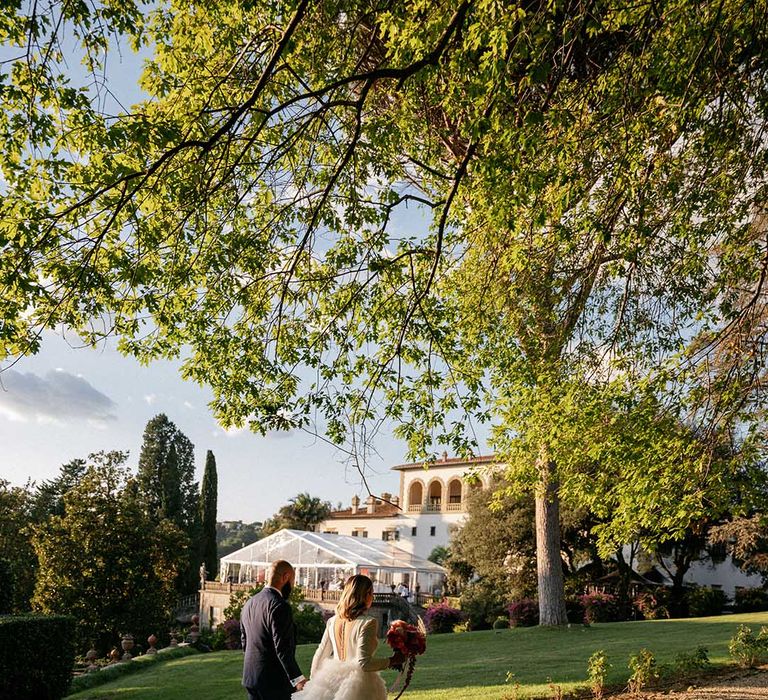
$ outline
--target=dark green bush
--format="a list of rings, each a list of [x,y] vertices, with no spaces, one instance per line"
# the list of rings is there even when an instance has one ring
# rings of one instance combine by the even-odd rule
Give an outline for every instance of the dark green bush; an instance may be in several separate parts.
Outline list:
[[[15,583],[13,573],[10,562],[6,559],[0,557],[0,615],[10,614],[13,610],[13,606]]]
[[[716,589],[701,587],[689,589],[686,593],[686,599],[690,617],[697,617],[721,615],[727,602],[727,598],[724,592]]]
[[[568,622],[574,624],[580,624],[584,622],[585,612],[584,607],[580,599],[580,596],[568,596],[566,599],[566,610]]]
[[[768,591],[764,588],[744,588],[735,591],[733,610],[737,613],[756,612],[768,610]]]
[[[74,638],[75,632],[75,620],[66,616],[51,616],[23,615],[23,616],[0,616],[0,697],[16,700],[57,700],[63,696],[69,686],[74,666],[75,652]]]
[[[296,625],[297,635],[297,643],[302,644],[320,642],[325,628],[325,620],[322,614],[312,605],[304,604],[294,610],[294,621]]]
[[[510,627],[510,623],[509,618],[502,616],[494,621],[492,626],[494,630],[504,629],[508,629]]]
[[[502,596],[496,591],[489,587],[479,584],[472,584],[463,589],[460,599],[460,606],[468,625],[468,629],[475,630],[490,629],[494,621],[500,616],[505,614],[507,606]]]

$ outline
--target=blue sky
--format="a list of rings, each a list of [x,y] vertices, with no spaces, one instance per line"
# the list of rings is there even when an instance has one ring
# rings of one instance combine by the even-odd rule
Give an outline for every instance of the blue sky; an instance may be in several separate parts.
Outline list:
[[[363,494],[359,474],[345,464],[344,454],[305,432],[275,433],[262,437],[245,430],[225,432],[216,422],[207,407],[211,391],[181,379],[175,362],[159,361],[147,367],[118,353],[111,342],[98,350],[76,347],[59,334],[48,332],[39,355],[24,358],[0,375],[0,443],[3,447],[0,476],[20,486],[28,479],[37,481],[54,477],[62,463],[100,450],[117,449],[130,451],[129,465],[136,467],[144,426],[151,417],[164,411],[195,445],[198,480],[201,476],[206,450],[211,449],[216,455],[219,479],[219,519],[262,520],[302,490],[345,506],[354,493]],[[398,492],[399,477],[390,467],[403,461],[405,446],[390,436],[381,434],[375,445],[381,456],[371,459],[369,484],[374,491]]]

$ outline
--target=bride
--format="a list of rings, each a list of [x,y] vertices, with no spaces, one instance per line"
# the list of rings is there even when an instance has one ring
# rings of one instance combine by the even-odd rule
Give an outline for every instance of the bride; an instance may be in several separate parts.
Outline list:
[[[292,694],[292,700],[386,700],[387,694],[386,686],[378,671],[388,668],[401,668],[406,658],[397,651],[391,658],[375,658],[374,654],[378,643],[377,637],[378,625],[376,619],[366,614],[373,602],[373,585],[371,579],[362,575],[354,575],[347,580],[336,609],[336,614],[328,621],[320,644],[314,655],[311,667],[311,676],[302,691]]]

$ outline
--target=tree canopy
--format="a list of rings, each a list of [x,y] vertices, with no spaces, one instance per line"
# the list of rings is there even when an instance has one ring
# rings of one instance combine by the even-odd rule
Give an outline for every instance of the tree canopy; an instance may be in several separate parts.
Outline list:
[[[222,422],[263,430],[319,424],[334,441],[366,436],[366,426],[380,417],[394,421],[414,457],[430,457],[445,445],[465,454],[474,448],[473,421],[494,421],[500,454],[536,490],[540,585],[559,571],[558,506],[561,484],[577,489],[551,418],[570,411],[578,388],[616,381],[640,404],[646,389],[689,401],[684,414],[721,430],[745,425],[761,406],[764,365],[765,273],[768,268],[765,208],[768,12],[765,2],[669,0],[649,4],[463,0],[446,12],[444,3],[410,0],[382,6],[362,0],[184,4],[129,0],[92,6],[54,2],[5,5],[0,11],[1,37],[17,54],[1,68],[4,197],[0,206],[0,283],[4,300],[0,354],[11,358],[38,349],[41,329],[66,324],[92,343],[116,333],[122,350],[145,360],[183,355],[183,376],[213,387],[213,410]],[[639,518],[673,530],[708,504],[702,488],[657,505],[652,498],[674,480],[676,458],[654,449],[657,460],[636,503]],[[116,37],[149,56],[140,83],[148,98],[128,109],[112,110],[102,75]],[[63,72],[62,26],[95,80],[78,85]],[[562,599],[541,620],[565,622]]]
[[[128,454],[117,452],[90,454],[84,476],[64,497],[64,514],[52,516],[33,527],[33,545],[40,563],[33,601],[33,609],[47,613],[68,613],[77,619],[79,644],[95,643],[103,653],[117,642],[120,634],[130,632],[143,638],[168,624],[177,596],[175,580],[186,564],[186,554],[189,543],[181,530],[168,520],[158,520],[146,513],[139,498],[136,482],[130,478],[124,466]]]

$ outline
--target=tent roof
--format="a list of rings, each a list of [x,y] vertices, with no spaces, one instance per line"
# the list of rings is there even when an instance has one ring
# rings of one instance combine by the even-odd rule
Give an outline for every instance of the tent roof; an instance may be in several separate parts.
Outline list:
[[[439,565],[411,554],[386,541],[333,534],[284,529],[221,558],[221,564],[268,565],[281,558],[289,561],[296,567],[337,567],[341,568],[358,567],[417,571],[427,573],[442,574],[446,571]]]

